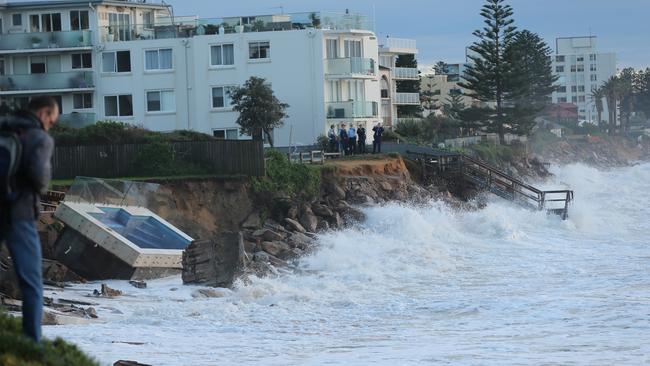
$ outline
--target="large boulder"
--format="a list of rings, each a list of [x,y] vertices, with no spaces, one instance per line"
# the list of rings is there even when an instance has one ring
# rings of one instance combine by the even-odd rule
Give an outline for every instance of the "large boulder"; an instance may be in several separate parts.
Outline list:
[[[287,229],[291,231],[301,232],[302,233],[306,232],[305,228],[297,221],[290,218],[285,218],[285,221],[287,225]]]
[[[230,287],[238,275],[242,273],[245,267],[245,253],[242,233],[220,233],[213,238],[208,240],[198,240],[191,243],[184,252],[182,260],[183,268],[182,275],[183,283],[188,283],[199,284],[216,287]]]
[[[302,207],[301,212],[300,219],[300,223],[307,231],[311,232],[315,232],[318,224],[318,220],[309,206],[306,205]]]
[[[287,258],[290,254],[291,247],[287,244],[283,242],[277,241],[266,241],[261,244],[263,250],[268,253],[274,256],[282,259]]]

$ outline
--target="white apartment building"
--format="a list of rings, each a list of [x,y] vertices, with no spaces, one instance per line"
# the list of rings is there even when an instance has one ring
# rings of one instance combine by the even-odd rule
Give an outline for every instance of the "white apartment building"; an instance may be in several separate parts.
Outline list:
[[[398,56],[403,55],[417,54],[418,52],[415,40],[410,39],[386,38],[380,46],[379,51],[381,107],[381,114],[383,125],[390,128],[399,122],[398,105],[420,105],[420,93],[404,92],[397,91],[397,81],[402,80],[418,80],[420,77],[417,68],[401,67],[397,67],[396,63]]]
[[[50,94],[59,100],[63,112],[62,120],[78,126],[101,120],[117,120],[157,131],[189,129],[228,139],[249,138],[238,134],[237,113],[232,110],[229,92],[233,86],[239,86],[252,76],[265,78],[281,101],[290,105],[284,127],[274,131],[275,145],[280,146],[311,144],[333,124],[364,125],[368,128],[381,120],[380,108],[379,47],[371,26],[364,16],[353,14],[336,14],[320,12],[206,19],[195,17],[174,17],[169,5],[143,0],[87,0],[8,2],[0,0],[0,103],[25,104],[31,95]]]
[[[591,91],[601,86],[611,77],[616,74],[616,54],[599,52],[596,46],[596,36],[586,36],[584,37],[564,37],[556,39],[556,53],[552,58],[553,73],[559,77],[557,82],[558,90],[552,94],[552,103],[574,103],[578,108],[578,119],[597,123],[596,103],[591,99]],[[607,121],[608,117],[606,102],[602,116],[603,121]]]
[[[461,100],[467,108],[478,103],[475,99],[469,96],[469,91],[461,87],[460,83],[464,81],[463,76],[467,65],[463,63],[447,63],[445,72],[440,74],[430,74],[422,76],[421,89],[422,92],[426,92],[431,95],[431,101],[427,109],[440,113],[440,108],[448,103],[453,95],[457,95],[461,96]]]

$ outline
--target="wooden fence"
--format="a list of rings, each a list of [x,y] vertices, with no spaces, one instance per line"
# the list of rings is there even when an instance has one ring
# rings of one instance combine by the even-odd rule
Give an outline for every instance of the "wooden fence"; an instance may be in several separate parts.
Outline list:
[[[140,152],[147,144],[114,144],[112,145],[66,146],[56,147],[53,159],[54,179],[69,179],[82,176],[107,178],[126,177],[136,177],[141,174],[134,168],[134,163]],[[184,161],[206,166],[209,174],[228,175],[263,176],[265,173],[264,150],[262,141],[242,140],[212,140],[204,141],[170,142],[176,156]]]

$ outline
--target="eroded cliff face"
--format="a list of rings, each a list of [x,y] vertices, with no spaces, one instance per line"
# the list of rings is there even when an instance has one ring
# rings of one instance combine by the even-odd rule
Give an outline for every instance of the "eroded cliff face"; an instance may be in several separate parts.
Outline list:
[[[535,147],[534,154],[544,161],[559,164],[582,163],[598,167],[606,167],[628,166],[638,161],[650,159],[650,139],[646,137],[640,141],[616,136],[607,136],[603,137],[587,137],[576,140],[563,140]]]

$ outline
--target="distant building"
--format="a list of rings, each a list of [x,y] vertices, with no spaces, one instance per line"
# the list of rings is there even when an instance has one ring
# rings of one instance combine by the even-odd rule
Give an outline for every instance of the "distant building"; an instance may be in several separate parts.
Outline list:
[[[595,101],[591,99],[591,91],[599,87],[611,77],[616,75],[616,53],[599,52],[596,46],[596,36],[586,36],[584,37],[562,37],[556,39],[556,54],[552,56],[552,70],[559,78],[557,82],[558,90],[552,94],[552,103],[571,103],[576,105],[578,110],[578,119],[596,123],[598,118]],[[607,122],[608,118],[607,106],[605,102],[602,120]]]
[[[453,95],[460,95],[463,104],[467,107],[477,104],[476,100],[468,95],[470,92],[459,85],[463,81],[463,77],[466,66],[464,63],[451,63],[446,65],[446,70],[441,74],[429,74],[423,76],[420,87],[423,94],[427,94],[431,96],[429,101],[424,106],[426,110],[432,112],[441,108],[450,100]]]
[[[401,67],[396,66],[397,57],[401,55],[416,55],[418,52],[416,45],[416,41],[411,39],[386,38],[379,47],[380,82],[381,104],[381,114],[384,125],[391,127],[397,123],[401,117],[398,113],[398,105],[420,105],[420,94],[411,92],[402,92],[397,89],[397,80],[418,80],[420,77],[417,68]]]
[[[419,95],[401,95],[390,88],[389,108],[380,108],[384,100],[380,91],[379,44],[366,17],[356,14],[339,14],[319,12],[244,16],[206,19],[174,16],[169,4],[149,0],[102,0],[10,1],[0,0],[0,104],[26,105],[31,95],[48,94],[57,99],[62,109],[62,120],[80,127],[101,120],[116,120],[158,131],[189,129],[228,139],[250,138],[238,134],[237,113],[232,110],[230,94],[231,87],[241,85],[251,76],[263,77],[270,83],[277,97],[290,105],[284,127],[272,132],[277,146],[311,144],[333,124],[362,125],[369,127],[383,119],[397,117],[393,106],[402,103],[419,103]],[[404,52],[416,53],[415,41],[390,39],[381,48],[382,59],[386,59],[392,78],[412,77],[413,71],[394,68],[394,56]]]

